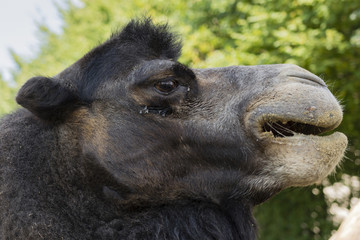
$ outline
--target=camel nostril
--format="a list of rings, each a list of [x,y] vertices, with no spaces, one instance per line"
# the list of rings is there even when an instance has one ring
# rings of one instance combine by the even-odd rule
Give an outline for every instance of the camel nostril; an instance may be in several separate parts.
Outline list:
[[[326,87],[326,85],[324,81],[319,77],[313,74],[299,72],[295,72],[293,73],[287,74],[288,77],[292,77],[298,79],[296,80],[305,81],[310,81],[310,82],[318,84],[322,86]]]

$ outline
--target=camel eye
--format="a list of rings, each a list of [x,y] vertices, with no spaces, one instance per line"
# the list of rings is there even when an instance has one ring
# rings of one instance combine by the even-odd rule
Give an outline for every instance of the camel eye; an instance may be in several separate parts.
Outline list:
[[[155,84],[154,86],[157,91],[163,94],[168,94],[174,91],[178,86],[179,85],[177,81],[173,80],[166,80],[164,81],[160,81],[156,83]]]

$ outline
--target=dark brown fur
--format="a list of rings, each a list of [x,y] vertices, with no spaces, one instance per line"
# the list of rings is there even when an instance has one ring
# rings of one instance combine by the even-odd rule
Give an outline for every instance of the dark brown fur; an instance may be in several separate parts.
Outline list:
[[[191,69],[177,62],[181,47],[176,37],[168,31],[167,26],[152,24],[149,19],[131,22],[121,31],[53,78],[37,77],[31,79],[20,89],[16,101],[24,107],[1,119],[0,127],[0,239],[225,239],[256,239],[256,227],[251,213],[253,206],[264,201],[283,188],[282,182],[269,183],[261,173],[268,163],[258,159],[264,155],[263,147],[245,127],[245,116],[254,99],[269,93],[268,87],[281,71],[278,66],[234,67],[211,69]]]

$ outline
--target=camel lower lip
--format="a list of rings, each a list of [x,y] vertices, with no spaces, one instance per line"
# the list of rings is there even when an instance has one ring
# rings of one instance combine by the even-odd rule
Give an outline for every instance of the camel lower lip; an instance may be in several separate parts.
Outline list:
[[[299,146],[306,144],[315,144],[319,143],[331,145],[336,144],[347,144],[347,138],[343,133],[339,132],[335,132],[330,135],[323,136],[313,135],[307,135],[299,133],[297,133],[293,136],[285,137],[274,137],[274,135],[270,132],[265,132],[261,134],[261,138],[264,140],[270,141],[270,142],[274,143],[290,145]]]
[[[333,171],[343,158],[347,145],[347,138],[343,133],[335,132],[332,135],[324,136],[297,134],[291,137],[281,137],[277,138],[273,137],[265,137],[260,140],[264,147],[264,151],[267,158],[266,164],[271,159],[269,169],[277,178],[285,178],[284,182],[285,186],[305,186],[320,181]],[[280,170],[278,166],[283,166]]]

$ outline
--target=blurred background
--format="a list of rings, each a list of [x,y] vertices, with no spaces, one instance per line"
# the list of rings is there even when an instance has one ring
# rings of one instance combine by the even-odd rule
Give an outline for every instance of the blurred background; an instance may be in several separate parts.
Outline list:
[[[360,1],[354,0],[220,0],[173,0],[52,0],[1,0],[0,19],[0,116],[13,111],[18,107],[14,100],[17,90],[27,79],[37,75],[51,76],[56,74],[84,55],[90,49],[108,38],[112,32],[118,30],[133,17],[151,16],[156,23],[168,23],[183,39],[183,51],[180,62],[196,68],[262,64],[293,63],[307,69],[323,78],[344,106],[344,120],[340,128],[349,138],[349,147],[344,160],[338,171],[320,184],[304,188],[290,188],[255,209],[255,215],[259,223],[260,233],[259,240],[291,239],[293,240],[328,239],[337,228],[352,206],[359,201],[360,193]]]

